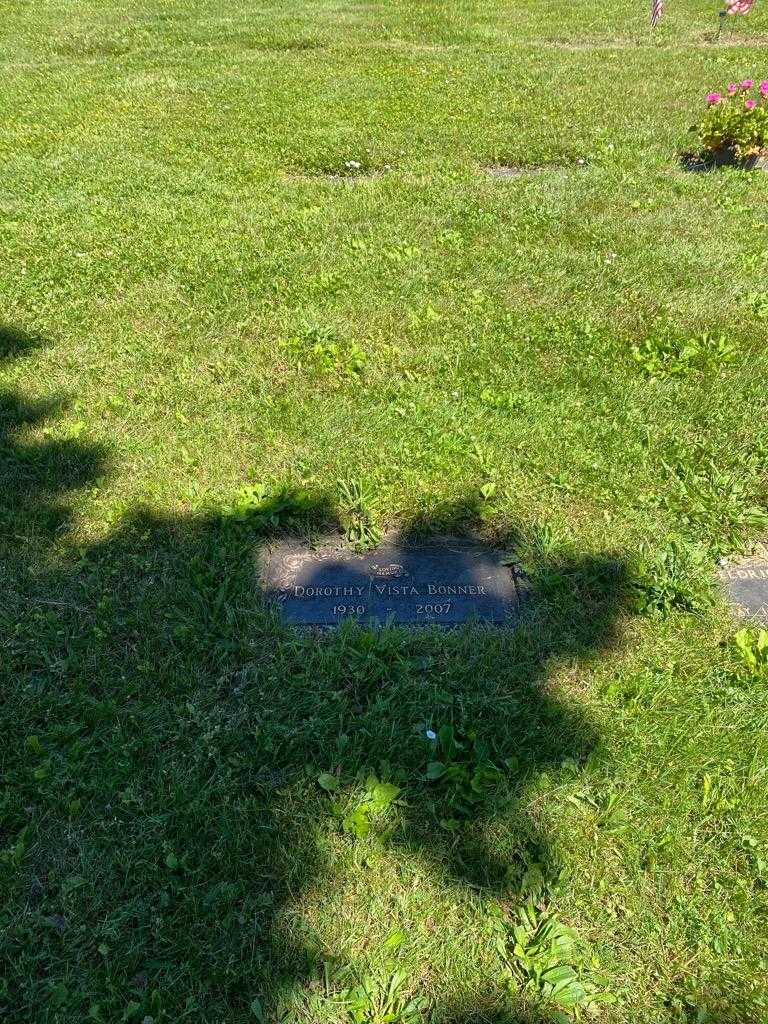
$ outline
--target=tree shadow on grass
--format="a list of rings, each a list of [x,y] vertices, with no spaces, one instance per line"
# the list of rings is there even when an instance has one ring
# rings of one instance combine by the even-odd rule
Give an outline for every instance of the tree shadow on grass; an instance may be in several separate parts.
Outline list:
[[[74,438],[26,440],[24,434],[51,422],[66,408],[66,398],[55,398],[40,402],[28,402],[16,389],[2,388],[0,392],[0,478],[3,492],[0,504],[0,537],[6,533],[20,538],[23,531],[29,543],[46,543],[68,526],[69,509],[62,501],[66,494],[96,479],[104,466],[104,452],[99,446],[83,443]],[[0,368],[11,360],[31,355],[42,343],[39,339],[0,324]]]
[[[104,471],[103,451],[75,441],[22,442],[16,434],[38,415],[13,394],[3,432],[3,466],[11,482],[0,497],[0,521],[18,526],[5,537],[7,579],[19,598],[0,612],[8,746],[3,754],[7,786],[0,842],[7,966],[0,1004],[19,1019],[100,1020],[332,1020],[346,1013],[332,995],[347,954],[360,960],[354,970],[384,971],[391,955],[384,943],[419,876],[426,880],[440,911],[457,901],[477,910],[488,896],[518,903],[558,874],[562,860],[524,808],[543,771],[581,764],[598,739],[587,717],[548,686],[553,669],[603,656],[616,641],[625,588],[621,558],[566,554],[541,558],[533,577],[529,612],[515,629],[369,630],[351,624],[329,632],[297,631],[283,625],[259,597],[256,554],[267,539],[285,533],[314,537],[340,526],[329,496],[288,492],[238,501],[228,512],[169,519],[146,510],[134,512],[110,537],[84,551],[59,551],[52,569],[48,550],[65,520],[60,496]],[[413,526],[414,533],[476,530],[477,508],[461,500]],[[430,1015],[436,1021],[492,1019],[481,1002],[449,1005],[449,980],[439,979]],[[364,810],[370,776],[399,788],[397,800],[381,814]],[[442,927],[413,920],[410,940],[423,962]],[[427,780],[427,764],[449,754],[459,782]],[[350,923],[372,948],[364,957],[340,929],[348,909]],[[425,730],[450,727],[459,747],[436,746]],[[542,1020],[514,1009],[506,999],[506,1020]],[[359,884],[368,906],[343,892]],[[317,783],[320,774],[334,778],[331,794]]]

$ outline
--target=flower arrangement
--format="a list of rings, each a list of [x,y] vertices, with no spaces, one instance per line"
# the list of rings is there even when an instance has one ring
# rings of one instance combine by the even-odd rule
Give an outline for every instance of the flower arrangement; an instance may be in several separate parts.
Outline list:
[[[730,83],[724,92],[710,92],[706,97],[708,107],[700,123],[691,129],[697,133],[704,149],[704,155],[719,160],[742,161],[768,154],[768,79],[757,84],[751,79],[746,79],[738,83]]]

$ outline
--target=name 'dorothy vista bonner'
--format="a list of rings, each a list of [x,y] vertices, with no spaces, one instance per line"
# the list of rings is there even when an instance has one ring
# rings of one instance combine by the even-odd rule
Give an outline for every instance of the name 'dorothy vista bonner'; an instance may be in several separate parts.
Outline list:
[[[484,585],[464,584],[441,584],[429,583],[418,586],[413,584],[377,584],[372,582],[366,586],[352,585],[338,585],[294,586],[290,588],[294,597],[349,596],[361,597],[372,594],[380,596],[476,596],[486,595],[486,589]]]

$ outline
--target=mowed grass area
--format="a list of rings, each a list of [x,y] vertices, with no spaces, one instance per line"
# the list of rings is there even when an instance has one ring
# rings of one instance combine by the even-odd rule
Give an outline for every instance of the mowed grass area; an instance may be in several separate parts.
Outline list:
[[[717,3],[675,0],[653,36],[644,2],[211,2],[8,2],[1,17],[3,121],[0,137],[0,722],[0,1018],[8,1021],[425,1022],[766,1022],[768,955],[768,674],[734,646],[735,625],[713,581],[718,560],[749,548],[766,529],[768,175],[684,172],[678,160],[707,91],[744,77],[767,78],[768,2],[728,26],[715,47]],[[313,539],[336,526],[363,541],[388,528],[467,532],[503,545],[531,574],[533,597],[524,623],[512,630],[292,632],[260,605],[256,563],[265,541],[288,530]],[[500,181],[482,170],[496,162],[546,169]]]

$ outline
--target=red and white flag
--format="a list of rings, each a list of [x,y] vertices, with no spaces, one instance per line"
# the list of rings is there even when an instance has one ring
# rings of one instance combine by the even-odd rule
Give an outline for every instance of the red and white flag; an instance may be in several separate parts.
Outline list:
[[[663,12],[663,0],[651,0],[651,26],[655,28]]]

